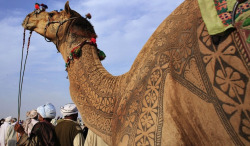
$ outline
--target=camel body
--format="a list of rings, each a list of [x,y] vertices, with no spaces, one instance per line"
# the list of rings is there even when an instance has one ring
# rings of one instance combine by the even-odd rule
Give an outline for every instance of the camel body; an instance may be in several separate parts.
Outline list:
[[[141,50],[128,73],[118,76],[113,76],[104,69],[97,55],[97,50],[95,46],[86,44],[81,47],[81,56],[73,61],[68,68],[68,75],[70,83],[70,91],[71,97],[77,107],[85,124],[108,144],[113,146],[120,145],[214,145],[250,145],[250,93],[249,72],[250,64],[243,52],[244,48],[236,30],[227,35],[222,37],[218,45],[213,44],[201,16],[197,0],[186,0],[162,22]],[[60,26],[56,23],[46,26],[49,16],[51,21],[60,21],[67,20],[71,17],[80,17],[75,11],[71,10],[67,1],[64,12],[41,12],[37,14],[29,14],[22,25],[27,29],[33,30],[54,42],[66,63],[72,48],[84,40],[90,40],[95,34],[91,24],[87,22],[86,28],[79,28],[74,26],[76,20],[71,20]]]

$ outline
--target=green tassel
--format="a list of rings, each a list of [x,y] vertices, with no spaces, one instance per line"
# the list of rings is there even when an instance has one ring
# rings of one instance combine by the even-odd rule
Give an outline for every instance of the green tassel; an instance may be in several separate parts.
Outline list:
[[[250,25],[250,18],[248,18],[243,22],[242,26],[245,27]]]
[[[101,61],[105,59],[106,57],[105,53],[103,51],[99,50],[98,53],[99,58]]]
[[[250,45],[250,36],[249,34],[247,41],[247,43],[249,43]]]
[[[68,67],[69,66],[69,62],[67,62],[66,64],[65,62],[65,67]]]
[[[74,52],[74,54],[78,57],[80,57],[81,52],[81,48],[79,46]]]

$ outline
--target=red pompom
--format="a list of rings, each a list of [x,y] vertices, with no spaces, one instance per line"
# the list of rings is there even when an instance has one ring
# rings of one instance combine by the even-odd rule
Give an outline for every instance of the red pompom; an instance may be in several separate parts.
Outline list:
[[[93,44],[96,44],[96,39],[95,38],[91,38],[91,41],[89,41]]]
[[[38,3],[35,4],[35,9],[40,9],[40,7]]]

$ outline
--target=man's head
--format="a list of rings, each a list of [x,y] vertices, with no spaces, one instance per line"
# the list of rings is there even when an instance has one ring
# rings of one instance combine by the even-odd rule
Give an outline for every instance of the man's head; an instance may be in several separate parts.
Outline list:
[[[78,113],[78,111],[76,105],[73,103],[69,103],[67,104],[62,107],[61,108],[60,110],[62,115],[63,115],[65,119],[70,119],[76,121],[77,121]]]
[[[68,116],[63,117],[66,119],[70,119],[74,121],[77,121],[78,113],[75,113],[77,114],[73,114]]]
[[[37,119],[38,118],[38,114],[36,109],[35,111],[34,109],[30,111],[29,110],[26,114],[26,117],[32,119]]]
[[[0,124],[0,126],[4,123],[5,119],[3,118],[2,117]]]
[[[16,118],[12,118],[11,121],[11,123],[16,123],[17,121],[17,119]]]
[[[56,114],[56,110],[53,104],[49,103],[46,104],[41,106],[40,106],[37,108],[38,118],[39,121],[43,121],[45,120],[50,122],[54,117],[55,119]]]
[[[12,117],[10,116],[5,118],[5,122],[11,122]]]

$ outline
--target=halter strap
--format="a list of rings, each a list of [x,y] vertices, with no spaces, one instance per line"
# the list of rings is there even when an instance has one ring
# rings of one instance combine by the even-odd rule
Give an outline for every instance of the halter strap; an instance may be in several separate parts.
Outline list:
[[[50,24],[59,23],[59,26],[57,27],[56,34],[56,47],[58,51],[59,52],[60,52],[58,48],[58,42],[59,38],[58,35],[58,31],[61,25],[62,25],[66,22],[70,20],[73,20],[78,18],[80,17],[73,17],[68,19],[67,19],[63,21],[50,21],[50,18],[48,18],[48,21],[46,25],[45,24],[44,33],[44,37],[47,42],[51,42],[47,37],[46,39],[46,34],[47,28],[48,28]]]

